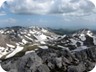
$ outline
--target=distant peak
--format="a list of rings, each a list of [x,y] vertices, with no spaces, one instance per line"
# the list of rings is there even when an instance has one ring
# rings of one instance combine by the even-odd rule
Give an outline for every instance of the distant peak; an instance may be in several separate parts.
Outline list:
[[[90,38],[93,34],[93,32],[89,29],[83,29],[81,30],[80,30],[77,32],[73,34],[73,36],[77,35],[81,35],[81,34],[90,36]]]

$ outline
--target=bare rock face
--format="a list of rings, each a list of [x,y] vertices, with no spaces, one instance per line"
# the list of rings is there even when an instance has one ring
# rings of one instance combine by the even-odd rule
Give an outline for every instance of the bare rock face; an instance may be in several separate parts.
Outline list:
[[[0,35],[0,46],[6,47],[6,43],[4,39],[5,36],[1,34]]]
[[[16,58],[14,58],[7,60],[3,62],[2,61],[2,66],[6,71],[11,72],[39,72],[37,71],[42,72],[50,72],[50,71],[46,64],[43,64],[43,62],[41,58],[35,53],[31,53],[29,54],[28,54],[22,57]]]
[[[90,48],[79,51],[78,50],[76,51],[69,51],[69,50],[60,48],[56,49],[51,48],[47,49],[43,50],[45,49],[39,49],[38,51],[31,53],[25,55],[21,57],[15,57],[5,60],[2,62],[2,66],[4,69],[5,70],[9,72],[87,72],[93,69],[95,65],[96,59],[96,48],[94,47],[90,47]]]

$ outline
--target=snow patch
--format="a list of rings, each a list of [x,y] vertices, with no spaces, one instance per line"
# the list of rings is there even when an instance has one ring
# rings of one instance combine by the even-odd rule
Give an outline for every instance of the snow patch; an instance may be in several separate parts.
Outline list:
[[[43,41],[40,41],[41,44],[47,44]]]
[[[83,34],[82,34],[78,37],[83,41],[87,40],[86,39],[85,35]]]
[[[11,53],[6,56],[5,59],[12,57],[19,52],[23,50],[23,47],[17,46],[17,48]]]
[[[89,48],[86,46],[81,46],[76,49],[73,51],[79,51]]]
[[[96,37],[93,37],[93,42],[95,46],[96,44]]]
[[[43,34],[36,36],[35,34],[35,36],[38,40],[39,41],[43,41],[47,39],[47,36]]]
[[[67,35],[63,35],[62,37],[61,35],[61,38],[65,38],[66,36]]]
[[[72,43],[73,46],[74,44],[77,48],[77,43],[76,45],[77,41],[73,39],[70,39]]]
[[[88,36],[92,37],[93,33],[90,31],[88,31],[87,34]]]
[[[22,42],[25,44],[28,42],[24,39],[22,39]]]
[[[0,33],[3,34],[5,32],[2,30],[0,30]]]
[[[34,40],[26,35],[25,36],[26,38],[32,41]]]
[[[36,33],[30,30],[29,31],[30,34]]]
[[[69,50],[68,47],[60,46],[62,45],[57,45],[58,47]]]
[[[0,58],[1,58],[9,53],[15,49],[11,48],[6,47],[8,48],[0,47]]]
[[[35,52],[35,50],[30,50],[32,51],[26,51],[25,55],[26,54],[30,54],[29,53]]]
[[[42,49],[48,49],[48,46],[38,46]]]
[[[42,32],[46,33],[47,31],[48,30],[42,29]]]
[[[5,44],[9,47],[13,48],[16,47],[10,44]]]
[[[26,35],[31,36],[31,34],[29,33]]]

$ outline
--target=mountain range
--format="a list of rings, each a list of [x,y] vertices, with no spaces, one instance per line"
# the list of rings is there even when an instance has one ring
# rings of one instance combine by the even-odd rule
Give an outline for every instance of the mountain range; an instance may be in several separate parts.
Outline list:
[[[1,66],[5,71],[6,72],[87,72],[91,70],[92,70],[95,65],[96,59],[96,36],[93,32],[88,29],[83,29],[76,32],[72,34],[66,35],[67,34],[62,35],[54,33],[55,32],[46,28],[42,28],[34,26],[30,27],[26,27],[14,26],[15,27],[11,27],[1,28],[0,31],[0,54]]]

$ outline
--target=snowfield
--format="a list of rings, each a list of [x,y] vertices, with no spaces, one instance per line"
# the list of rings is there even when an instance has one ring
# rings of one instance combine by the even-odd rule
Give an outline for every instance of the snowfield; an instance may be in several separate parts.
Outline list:
[[[8,72],[6,71],[1,67],[1,63],[0,66],[0,72]]]
[[[89,71],[90,72],[96,72],[96,65],[93,70]]]

